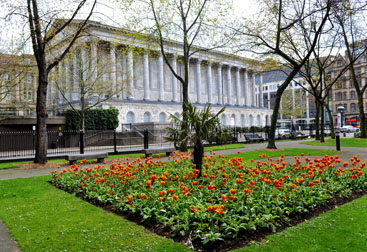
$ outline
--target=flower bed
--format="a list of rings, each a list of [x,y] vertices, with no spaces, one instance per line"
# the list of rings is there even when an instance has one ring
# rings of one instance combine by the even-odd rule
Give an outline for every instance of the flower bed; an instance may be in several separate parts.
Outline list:
[[[204,157],[203,175],[198,179],[198,171],[191,163],[191,154],[176,154],[171,158],[171,162],[164,162],[159,159],[148,158],[144,161],[127,159],[117,163],[113,163],[108,167],[98,165],[82,168],[78,165],[71,166],[69,170],[56,170],[52,172],[52,183],[58,187],[73,193],[82,193],[85,199],[103,204],[111,204],[118,211],[140,216],[143,223],[159,223],[167,236],[175,237],[187,237],[194,242],[204,245],[212,242],[229,238],[245,237],[259,230],[275,230],[279,227],[289,224],[291,218],[300,216],[328,203],[330,199],[336,196],[349,197],[352,192],[366,190],[367,180],[365,174],[365,164],[356,156],[349,162],[341,162],[338,156],[330,156],[326,155],[322,158],[294,157],[293,165],[287,165],[284,161],[284,156],[274,161],[263,154],[258,161],[245,162],[242,158],[229,159],[221,156],[217,156],[212,152],[210,156]]]

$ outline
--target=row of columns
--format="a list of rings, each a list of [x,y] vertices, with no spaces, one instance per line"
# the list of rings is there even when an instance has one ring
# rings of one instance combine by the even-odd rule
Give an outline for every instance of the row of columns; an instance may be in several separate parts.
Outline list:
[[[234,65],[217,63],[218,77],[215,84],[218,86],[218,99],[217,104],[224,105],[228,104],[233,105],[258,106],[263,107],[262,89],[260,87],[260,103],[256,103],[255,92],[255,75],[252,73],[252,81],[249,81],[249,74],[245,68],[241,75],[241,67]],[[207,65],[207,90],[208,96],[207,101],[204,101],[202,95],[201,68],[201,64],[202,60],[197,59],[195,68],[196,74],[195,84],[197,85],[197,103],[213,103],[213,96],[214,84],[212,76],[212,71],[213,63],[206,61]],[[134,88],[134,61],[132,48],[128,48],[126,58],[126,75],[127,87],[130,91],[127,96],[128,99],[134,99],[132,91]],[[150,100],[150,80],[149,76],[150,66],[150,61],[148,52],[144,50],[143,57],[143,78],[144,100]],[[73,84],[73,90],[78,90],[78,72],[76,67],[71,68],[65,66],[71,66],[70,59],[66,56],[65,63],[60,65],[65,69],[65,77],[68,82]],[[158,58],[158,101],[164,101],[164,60],[161,53]],[[109,59],[111,63],[110,75],[112,82],[112,90],[117,90],[116,46],[112,44],[110,46]],[[172,77],[172,102],[179,102],[178,87],[178,78]],[[97,61],[98,55],[98,44],[95,42],[91,42],[91,59]],[[170,60],[173,69],[177,70],[177,56],[173,54]],[[236,68],[235,75],[235,90],[232,90],[232,68]],[[81,47],[81,60],[86,61],[86,48]],[[68,99],[74,100],[78,98],[76,92],[70,92]],[[77,66],[78,57],[76,53],[72,60],[72,65]],[[223,65],[226,65],[226,80],[223,80]],[[95,61],[93,73],[97,79],[97,65]],[[223,89],[225,85],[227,89],[226,100],[224,100]],[[241,77],[243,84],[243,88],[241,91]],[[262,83],[262,76],[259,81]],[[234,103],[234,97],[236,100]],[[72,81],[72,76],[74,76]]]

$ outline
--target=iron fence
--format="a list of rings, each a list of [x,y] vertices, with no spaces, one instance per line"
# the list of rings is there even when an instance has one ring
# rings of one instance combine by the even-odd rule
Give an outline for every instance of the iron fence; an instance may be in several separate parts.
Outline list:
[[[60,156],[75,153],[102,152],[119,153],[133,151],[141,151],[144,147],[144,131],[135,129],[126,129],[122,131],[106,130],[85,131],[84,133],[79,131],[47,131],[47,156]],[[32,158],[35,156],[36,136],[36,131],[25,131],[21,132],[0,132],[0,159],[13,158]],[[173,144],[165,139],[166,134],[166,130],[148,130],[148,142],[150,147],[162,147],[173,146]]]

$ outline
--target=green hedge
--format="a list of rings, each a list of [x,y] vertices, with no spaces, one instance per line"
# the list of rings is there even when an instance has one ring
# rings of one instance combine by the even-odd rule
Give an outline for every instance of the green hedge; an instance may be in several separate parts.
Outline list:
[[[86,111],[85,120],[85,130],[112,130],[117,128],[119,123],[118,118],[119,111],[115,108],[111,108],[107,109],[90,109]],[[80,118],[78,113],[73,110],[69,109],[65,111],[66,123],[67,130],[80,130]]]

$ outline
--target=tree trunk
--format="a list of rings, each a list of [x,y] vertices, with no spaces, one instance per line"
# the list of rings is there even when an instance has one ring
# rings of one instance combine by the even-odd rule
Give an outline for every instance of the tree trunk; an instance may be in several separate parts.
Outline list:
[[[279,113],[280,104],[282,95],[288,86],[291,81],[298,72],[300,70],[300,66],[297,66],[291,71],[287,78],[283,83],[282,85],[278,87],[276,94],[271,121],[268,143],[267,148],[270,149],[277,149],[276,145],[275,144],[275,134],[277,121]]]
[[[38,65],[39,75],[37,93],[37,101],[36,106],[37,116],[36,139],[36,152],[35,156],[34,163],[45,164],[47,161],[47,145],[48,147],[47,138],[47,127],[46,123],[47,113],[47,109],[46,105],[47,95],[48,77],[46,63],[45,55],[44,54],[40,56],[42,62]]]
[[[182,123],[183,131],[184,129],[187,133],[185,134],[188,134],[187,123],[187,118],[186,113],[187,109],[187,105],[189,101],[188,94],[189,74],[189,59],[187,55],[186,49],[186,45],[185,47],[184,58],[183,57],[184,65],[184,81],[182,84],[182,92],[183,102],[182,106],[183,116],[182,120],[183,124]],[[188,145],[187,141],[182,141],[180,145],[179,150],[182,152],[186,152],[188,147],[186,146]]]
[[[325,106],[327,110],[328,116],[330,121],[330,125],[331,137],[333,139],[335,139],[335,137],[334,124],[333,119],[330,108],[328,107],[330,106]]]
[[[359,92],[357,92],[358,98],[359,109],[360,123],[360,129],[361,133],[360,138],[365,138],[367,137],[366,128],[366,118],[364,112],[363,97],[363,93]]]
[[[320,126],[319,128],[320,124],[320,104],[317,100],[316,98],[315,100],[316,111],[315,120],[315,128],[314,126],[315,134],[315,140],[320,140],[320,131],[319,133]]]
[[[193,155],[194,163],[196,167],[199,171],[198,178],[202,177],[201,176],[202,170],[202,162],[204,151],[204,147],[201,141],[202,140],[198,140],[195,142]]]
[[[323,143],[325,142],[324,127],[324,120],[325,116],[324,109],[324,105],[320,103],[320,110],[321,122],[320,133],[321,131],[320,136],[320,142]]]

